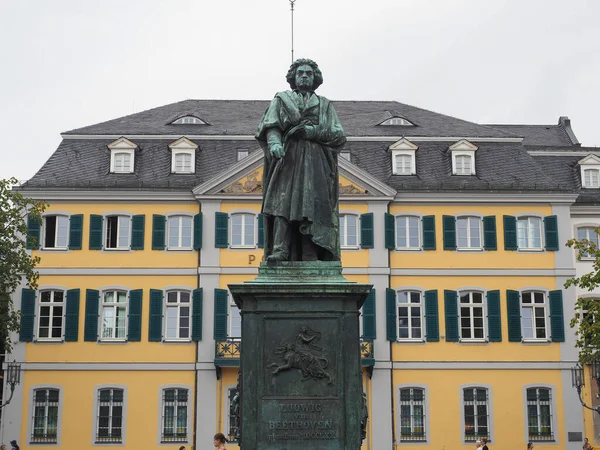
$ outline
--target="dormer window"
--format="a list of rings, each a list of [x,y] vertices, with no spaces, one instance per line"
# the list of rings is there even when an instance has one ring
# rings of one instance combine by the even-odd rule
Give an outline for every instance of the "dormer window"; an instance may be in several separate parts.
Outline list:
[[[401,117],[393,117],[388,119],[381,123],[379,124],[382,126],[413,126],[415,125],[406,119]]]
[[[578,162],[581,168],[581,175],[582,187],[585,188],[596,189],[600,188],[600,158],[595,155],[591,154]]]
[[[169,145],[172,153],[172,164],[171,171],[172,173],[187,174],[195,173],[195,156],[198,145],[186,138],[183,137]]]
[[[172,124],[177,125],[192,125],[190,124],[199,125],[206,125],[206,122],[196,117],[192,116],[185,116],[180,118],[179,118],[173,122],[172,123]]]
[[[109,147],[111,154],[110,173],[134,173],[134,164],[135,150],[138,145],[127,139],[122,137],[107,146]]]
[[[463,139],[449,147],[452,157],[452,175],[476,175],[475,164],[475,153],[478,147]]]
[[[412,175],[416,174],[416,157],[415,157],[418,146],[406,139],[401,139],[401,140],[391,145],[389,149],[392,155],[392,170],[394,175]]]

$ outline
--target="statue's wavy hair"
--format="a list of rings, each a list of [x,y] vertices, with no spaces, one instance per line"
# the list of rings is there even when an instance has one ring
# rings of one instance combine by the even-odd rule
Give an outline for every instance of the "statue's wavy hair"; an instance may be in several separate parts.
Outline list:
[[[314,74],[314,83],[312,89],[315,90],[323,83],[323,76],[316,62],[313,61],[313,60],[301,58],[293,62],[286,76],[286,79],[292,89],[296,89],[295,77],[297,68],[302,65],[309,65],[312,67]]]

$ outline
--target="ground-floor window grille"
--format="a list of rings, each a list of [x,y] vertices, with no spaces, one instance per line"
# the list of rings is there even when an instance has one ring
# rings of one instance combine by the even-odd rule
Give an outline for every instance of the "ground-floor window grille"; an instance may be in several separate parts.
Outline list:
[[[163,389],[163,410],[162,442],[187,442],[188,402],[188,389]]]
[[[488,390],[484,388],[467,388],[463,390],[464,429],[464,440],[473,442],[482,438],[489,439],[489,415]]]
[[[58,417],[59,391],[55,389],[38,389],[34,391],[33,423],[33,427],[31,439],[32,443],[57,443]]]
[[[400,390],[400,407],[401,441],[426,441],[425,420],[424,401],[425,390],[416,388],[406,388]]]
[[[231,388],[233,389],[229,389],[228,395],[229,411],[229,433],[228,440],[231,442],[236,442],[239,431],[239,415],[238,417],[239,400],[235,398],[239,391],[235,388]]]
[[[554,441],[554,437],[552,427],[551,390],[546,388],[529,388],[527,391],[527,405],[528,427],[529,441]]]
[[[98,410],[97,425],[96,442],[103,443],[122,443],[123,412],[124,398],[123,389],[100,389],[98,395]]]

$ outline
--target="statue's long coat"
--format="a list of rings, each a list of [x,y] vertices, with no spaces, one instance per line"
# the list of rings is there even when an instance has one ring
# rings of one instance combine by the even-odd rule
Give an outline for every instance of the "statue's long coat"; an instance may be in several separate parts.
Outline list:
[[[310,235],[314,243],[330,252],[333,260],[340,260],[338,201],[338,176],[337,155],[346,141],[343,128],[330,101],[313,93],[305,104],[304,96],[296,91],[284,91],[276,94],[261,120],[256,136],[264,150],[265,158],[263,180],[263,199],[262,212],[266,215],[283,217],[290,221],[299,221],[301,233]],[[267,143],[267,131],[274,126],[282,132],[284,151],[284,158],[275,158],[271,156]],[[316,137],[312,140],[291,136],[294,128],[303,124],[313,125],[317,127]],[[265,249],[272,248],[270,232],[265,234]]]

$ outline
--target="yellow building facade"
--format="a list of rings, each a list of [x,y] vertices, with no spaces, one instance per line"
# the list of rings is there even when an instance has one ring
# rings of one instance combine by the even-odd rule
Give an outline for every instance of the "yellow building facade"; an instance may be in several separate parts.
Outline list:
[[[3,415],[0,436],[4,441],[17,439],[22,448],[43,447],[74,449],[116,446],[128,448],[199,448],[212,445],[212,435],[218,431],[233,437],[236,423],[230,412],[239,366],[241,319],[226,286],[254,279],[262,257],[261,236],[262,152],[252,140],[251,128],[264,102],[200,102],[192,107],[185,102],[154,109],[143,120],[161,124],[155,129],[133,129],[138,115],[67,133],[53,158],[71,162],[72,180],[61,184],[50,176],[52,158],[22,190],[24,194],[50,203],[41,224],[30,228],[39,238],[31,253],[41,258],[38,290],[20,289],[13,297],[22,312],[22,329],[12,357],[23,364],[22,382]],[[428,112],[431,122],[406,105],[390,102],[341,102],[336,107],[350,139],[340,158],[340,227],[344,276],[352,281],[374,285],[361,317],[363,378],[370,416],[364,449],[473,448],[477,439],[488,438],[491,448],[524,448],[531,440],[537,449],[574,449],[581,446],[580,436],[594,436],[591,416],[585,414],[571,385],[570,367],[577,361],[573,331],[569,326],[576,294],[563,283],[576,274],[574,254],[563,243],[573,235],[571,208],[579,194],[546,179],[522,136],[473,124],[469,130],[452,118]],[[189,116],[215,125],[243,107],[248,108],[248,130],[221,136],[201,128],[167,130],[162,124]],[[427,125],[409,131],[380,127],[367,133],[357,123],[378,122],[368,118],[373,109]],[[86,150],[90,161],[77,163],[73,152]],[[251,337],[244,336],[244,351],[252,351]],[[521,177],[516,167],[531,170]],[[539,176],[530,186],[524,178]],[[471,167],[464,173],[465,155]]]

